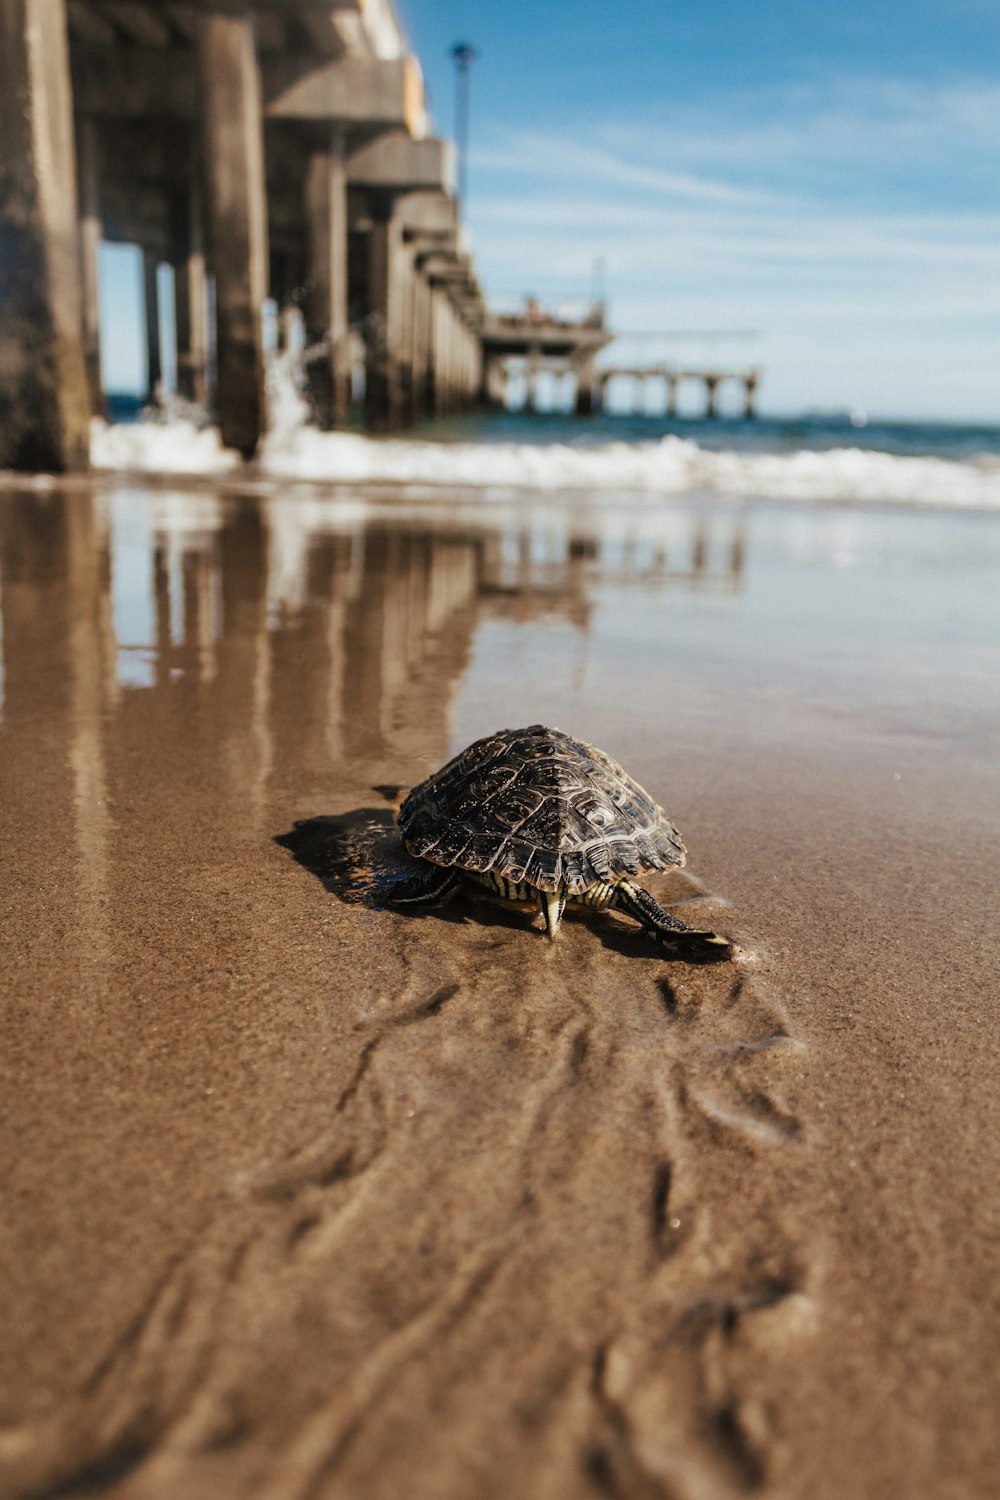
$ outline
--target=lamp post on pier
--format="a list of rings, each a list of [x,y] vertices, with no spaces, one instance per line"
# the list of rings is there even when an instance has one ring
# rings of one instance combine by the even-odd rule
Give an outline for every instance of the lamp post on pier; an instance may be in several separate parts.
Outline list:
[[[458,152],[458,201],[460,214],[464,206],[466,194],[469,105],[469,76],[472,62],[480,55],[469,42],[458,42],[451,49],[450,54],[456,65],[455,133]]]

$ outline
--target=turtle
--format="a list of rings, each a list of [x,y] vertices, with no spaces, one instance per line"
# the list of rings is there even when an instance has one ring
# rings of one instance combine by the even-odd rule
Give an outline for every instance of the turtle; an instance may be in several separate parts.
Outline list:
[[[669,913],[632,876],[684,866],[687,854],[681,836],[662,807],[605,752],[561,730],[539,724],[517,729],[503,729],[475,741],[409,793],[399,809],[398,825],[406,852],[427,864],[427,872],[399,883],[389,894],[389,904],[400,909],[442,906],[468,881],[503,904],[540,911],[548,938],[557,938],[566,905],[593,910],[609,909],[627,914],[661,945],[705,957],[732,957],[731,941],[710,931],[692,929]]]

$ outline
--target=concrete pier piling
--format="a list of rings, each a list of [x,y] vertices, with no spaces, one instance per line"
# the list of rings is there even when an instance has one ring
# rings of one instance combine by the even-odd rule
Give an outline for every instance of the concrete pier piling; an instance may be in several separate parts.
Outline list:
[[[161,384],[163,372],[160,327],[160,310],[158,268],[157,256],[147,251],[143,257],[143,297],[145,324],[146,358],[146,401],[153,401]]]
[[[98,188],[99,166],[94,122],[87,116],[78,121],[76,132],[79,193],[81,281],[84,352],[91,411],[93,415],[103,415],[104,409],[101,369],[99,308],[100,304],[99,263],[102,229]]]
[[[383,203],[369,233],[369,291],[371,306],[366,369],[366,408],[369,426],[374,430],[391,430],[402,425],[404,389],[405,337],[405,266],[401,225],[390,203]]]
[[[323,429],[344,426],[349,412],[351,379],[348,358],[348,210],[344,128],[336,124],[331,126],[326,141],[308,157],[305,186],[305,210],[307,234],[307,274],[304,304],[307,344],[320,347],[322,353],[307,366],[316,420]]]
[[[487,314],[482,323],[480,337],[484,392],[488,400],[497,399],[497,394],[505,391],[509,372],[518,371],[523,375],[526,390],[525,410],[538,410],[538,377],[544,370],[559,379],[571,376],[575,385],[574,408],[578,415],[591,415],[601,401],[601,379],[595,367],[596,356],[611,343],[613,336],[605,327],[602,308],[594,306],[581,321],[556,316],[528,298],[522,311],[515,314]]]
[[[77,215],[77,183],[65,0],[0,0],[0,328],[0,467],[63,471],[87,464],[90,405],[83,331],[82,272]]]
[[[203,238],[200,188],[196,178],[183,195],[184,223],[174,274],[175,337],[176,344],[178,393],[184,398],[202,407],[208,405],[208,290],[206,260]]]
[[[266,427],[263,337],[263,313],[268,284],[267,214],[261,94],[252,14],[211,12],[199,18],[197,50],[209,220],[216,291],[217,352],[217,417],[223,443],[250,457]]]
[[[631,399],[625,408],[633,415],[648,412],[647,390],[659,387],[665,392],[665,402],[659,413],[671,421],[679,414],[678,399],[680,389],[684,384],[700,386],[704,396],[703,417],[713,420],[721,416],[720,392],[723,386],[735,384],[742,390],[743,398],[740,414],[744,420],[752,420],[756,415],[756,394],[761,376],[760,369],[693,369],[661,365],[626,366],[616,364],[604,366],[599,373],[600,405],[607,406],[612,383],[616,388],[616,408],[621,407],[621,387],[625,381],[631,389]]]

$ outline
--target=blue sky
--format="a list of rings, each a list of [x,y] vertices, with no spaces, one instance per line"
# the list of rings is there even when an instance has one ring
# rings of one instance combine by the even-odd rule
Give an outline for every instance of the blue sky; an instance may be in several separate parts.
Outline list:
[[[626,330],[754,328],[763,334],[755,346],[717,345],[720,357],[752,358],[765,366],[762,406],[772,411],[859,408],[872,414],[1000,421],[1000,6],[993,0],[910,1],[907,5],[858,0],[758,0],[757,4],[591,3],[443,0],[397,0],[412,44],[422,61],[438,131],[451,134],[453,120],[452,42],[468,38],[481,51],[472,76],[472,122],[467,215],[486,292],[506,303],[526,291],[569,306],[590,293],[595,257],[604,258],[612,324]],[[649,340],[634,348],[696,359],[699,345],[660,346]]]

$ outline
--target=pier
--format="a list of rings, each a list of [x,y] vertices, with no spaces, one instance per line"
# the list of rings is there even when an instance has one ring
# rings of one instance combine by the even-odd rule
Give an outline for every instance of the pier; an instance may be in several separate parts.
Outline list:
[[[527,410],[537,411],[538,375],[546,369],[557,379],[568,378],[574,386],[573,402],[577,415],[591,415],[598,401],[599,379],[595,361],[600,352],[612,342],[614,335],[605,328],[603,305],[595,304],[581,320],[564,319],[540,306],[535,299],[529,297],[519,313],[487,315],[481,330],[483,361],[483,399],[488,405],[503,406],[509,403],[509,382],[514,372],[524,374]]]
[[[279,341],[301,341],[315,421],[322,427],[341,426],[359,397],[370,430],[392,430],[428,413],[463,410],[480,400],[485,303],[465,242],[454,190],[454,148],[430,132],[419,61],[409,51],[391,0],[262,0],[240,5],[223,0],[0,0],[0,314],[6,337],[0,368],[0,467],[63,470],[86,465],[89,417],[103,412],[98,258],[102,240],[136,245],[144,262],[148,392],[154,396],[164,365],[158,290],[165,265],[173,282],[173,340],[179,393],[213,411],[225,444],[251,456],[266,428],[265,311],[275,310]]]
[[[538,410],[539,377],[552,376],[580,416],[608,407],[609,388],[630,380],[633,403],[645,410],[650,390],[663,390],[663,414],[675,417],[680,387],[700,382],[708,417],[720,414],[719,390],[738,382],[744,418],[754,416],[759,370],[599,362],[613,338],[600,301],[575,320],[544,309],[531,297],[516,314],[488,310],[461,221],[453,143],[431,133],[421,72],[390,0],[0,0],[0,468],[59,471],[86,467],[90,419],[104,414],[99,262],[103,242],[134,246],[141,257],[147,400],[156,402],[167,364],[175,368],[177,393],[216,420],[223,444],[250,458],[268,427],[266,359],[270,347],[293,349],[302,359],[313,422],[322,429],[361,424],[373,433],[395,431],[425,417],[512,403],[512,390],[523,385],[527,410]],[[166,281],[172,289],[172,328],[165,330],[161,296]]]
[[[600,407],[606,408],[609,388],[612,382],[631,384],[631,413],[642,414],[650,412],[649,391],[662,398],[657,404],[656,414],[672,418],[678,417],[678,394],[682,385],[694,384],[702,388],[704,395],[703,417],[713,419],[720,416],[720,389],[727,384],[736,384],[741,394],[740,414],[745,421],[756,417],[756,398],[762,372],[757,368],[734,369],[722,368],[689,368],[665,365],[609,366],[600,369],[598,387]]]

